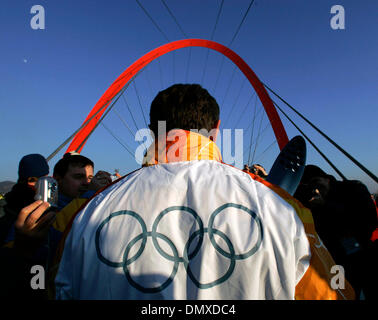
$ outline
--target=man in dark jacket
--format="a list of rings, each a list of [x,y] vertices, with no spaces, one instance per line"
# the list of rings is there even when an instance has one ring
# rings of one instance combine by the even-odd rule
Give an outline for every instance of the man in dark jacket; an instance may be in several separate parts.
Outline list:
[[[35,185],[39,177],[48,175],[49,171],[49,167],[45,158],[39,154],[30,154],[25,156],[19,161],[18,178],[17,183],[13,186],[12,190],[5,195],[3,203],[0,209],[0,245],[3,245],[6,240],[11,227],[15,222],[20,211],[25,207],[34,202],[35,191]]]
[[[1,285],[0,298],[39,299],[43,298],[44,292],[37,290],[33,290],[30,285],[30,280],[32,276],[30,272],[32,266],[41,262],[29,257],[30,246],[33,246],[36,240],[30,241],[32,239],[43,239],[47,233],[48,229],[48,225],[42,229],[45,220],[35,221],[33,224],[33,217],[29,218],[27,223],[23,223],[29,216],[29,212],[22,208],[29,208],[31,204],[35,203],[34,197],[36,192],[35,187],[38,178],[48,175],[49,171],[49,167],[45,158],[39,154],[30,154],[23,157],[19,163],[18,176],[18,181],[13,187],[11,191],[6,194],[0,206],[0,259],[3,263],[0,264]],[[22,223],[18,237],[24,245],[11,248],[4,246],[3,248],[4,243],[14,239],[15,231],[14,225],[21,225],[21,221]],[[39,210],[35,213],[41,215],[47,209],[47,202],[42,205],[38,204]],[[48,215],[43,219],[49,219]]]

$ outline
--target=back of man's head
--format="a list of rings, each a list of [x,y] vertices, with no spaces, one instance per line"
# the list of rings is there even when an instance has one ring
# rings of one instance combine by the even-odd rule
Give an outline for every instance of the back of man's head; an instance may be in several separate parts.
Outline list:
[[[208,92],[208,91],[197,84],[176,84],[158,93],[151,105],[150,114],[150,128],[157,137],[158,133],[158,121],[166,121],[166,128],[167,132],[173,129],[189,130],[194,129],[200,130],[205,129],[209,132],[216,127],[219,119],[219,107],[216,101]]]
[[[63,158],[58,161],[54,167],[53,176],[55,177],[59,177],[64,178],[64,177],[68,170],[70,166],[73,167],[78,167],[82,168],[88,166],[88,165],[93,167],[94,169],[94,163],[88,158],[84,156],[77,154],[72,154],[68,153],[63,156]]]

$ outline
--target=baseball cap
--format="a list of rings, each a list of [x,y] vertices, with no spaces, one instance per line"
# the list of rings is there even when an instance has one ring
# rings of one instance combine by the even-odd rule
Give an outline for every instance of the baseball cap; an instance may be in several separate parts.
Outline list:
[[[19,167],[18,171],[19,179],[26,179],[30,177],[41,177],[47,175],[49,172],[49,168],[48,164],[46,160],[42,155],[38,154],[28,154],[30,155],[26,155],[20,160]]]

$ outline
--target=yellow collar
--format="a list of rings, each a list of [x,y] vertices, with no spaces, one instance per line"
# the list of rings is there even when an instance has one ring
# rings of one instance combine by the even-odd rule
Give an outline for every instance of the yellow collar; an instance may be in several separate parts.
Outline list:
[[[151,144],[143,160],[143,166],[149,166],[157,164],[183,161],[202,160],[213,160],[221,162],[222,160],[221,154],[215,142],[198,133],[178,129],[170,131],[167,135],[160,135],[155,142]]]

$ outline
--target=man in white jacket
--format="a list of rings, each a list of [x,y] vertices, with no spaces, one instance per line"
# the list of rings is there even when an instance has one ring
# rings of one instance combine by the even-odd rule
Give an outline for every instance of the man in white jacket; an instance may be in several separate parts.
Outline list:
[[[62,244],[63,252],[55,282],[57,299],[293,299],[324,299],[353,298],[353,291],[347,282],[345,291],[330,288],[331,268],[334,262],[316,234],[310,212],[283,190],[263,180],[254,174],[245,172],[223,163],[215,140],[219,125],[219,108],[214,98],[204,89],[198,85],[174,85],[158,94],[151,105],[150,118],[150,128],[156,138],[146,154],[142,168],[127,175],[96,195],[76,216]],[[167,133],[159,134],[159,121],[165,121]],[[191,129],[204,130],[195,132]]]

